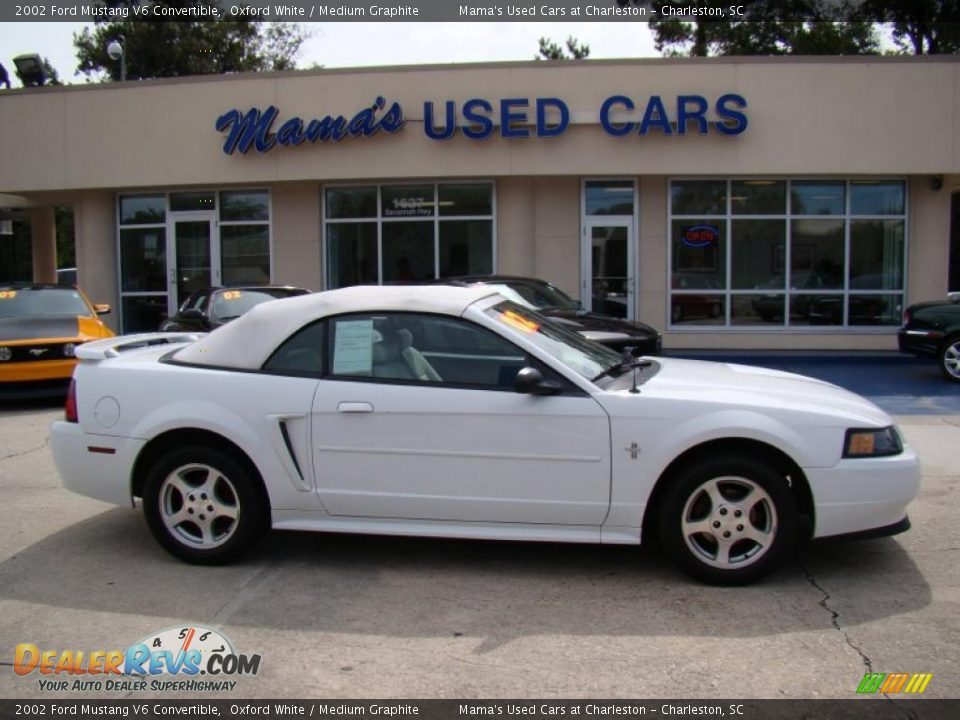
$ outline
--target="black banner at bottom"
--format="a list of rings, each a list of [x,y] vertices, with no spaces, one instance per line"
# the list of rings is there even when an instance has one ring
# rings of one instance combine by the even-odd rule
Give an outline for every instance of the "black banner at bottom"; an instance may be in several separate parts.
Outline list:
[[[772,720],[799,718],[806,720],[906,720],[954,720],[960,717],[960,699],[891,699],[882,695],[845,700],[577,700],[367,700],[363,701],[313,700],[0,700],[0,720],[52,720],[56,718],[180,718],[186,720],[209,720],[213,718],[253,718],[264,720],[359,718],[366,720],[396,720],[401,717],[422,720],[465,720],[469,718],[495,718],[525,720],[588,720],[650,718],[689,718],[722,717],[734,720]]]

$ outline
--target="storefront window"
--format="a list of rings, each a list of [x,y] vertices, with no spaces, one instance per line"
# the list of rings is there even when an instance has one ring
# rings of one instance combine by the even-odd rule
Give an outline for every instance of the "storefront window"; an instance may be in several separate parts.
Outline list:
[[[269,230],[267,225],[223,225],[220,234],[222,263],[221,274],[223,285],[262,285],[269,284],[270,278]]]
[[[587,215],[634,215],[634,185],[632,181],[591,181],[585,183],[585,206]]]
[[[230,191],[220,193],[220,220],[225,222],[238,221],[269,221],[269,194],[265,191]]]
[[[899,324],[904,294],[904,262],[906,247],[904,183],[898,181],[750,180],[681,180],[671,182],[671,293],[670,304],[671,326],[857,326]]]
[[[328,188],[324,192],[327,283],[329,289],[359,284],[423,282],[434,278],[470,274],[489,274],[493,272],[493,187],[491,183],[411,183],[379,186]]]
[[[192,291],[214,285],[258,285],[271,283],[270,196],[265,188],[223,191],[209,190],[132,195],[118,197],[119,257],[121,272],[121,321],[124,332],[153,331],[187,299]]]
[[[791,214],[796,215],[841,215],[845,213],[845,194],[846,184],[843,182],[791,181]]]
[[[746,180],[744,181],[733,181],[731,187],[731,209],[733,214],[746,215],[783,215],[786,211],[786,185],[785,181],[761,180]]]
[[[162,195],[152,195],[148,196],[124,196],[119,199],[119,220],[121,225],[155,224],[164,222],[166,210],[166,197]]]

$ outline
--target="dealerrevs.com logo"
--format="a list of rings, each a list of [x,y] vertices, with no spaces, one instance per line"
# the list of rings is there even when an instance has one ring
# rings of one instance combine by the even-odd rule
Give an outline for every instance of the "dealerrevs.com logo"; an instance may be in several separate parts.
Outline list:
[[[72,650],[42,649],[30,642],[16,645],[13,668],[16,675],[37,678],[40,691],[95,691],[99,692],[164,691],[232,691],[238,682],[233,677],[257,675],[262,657],[258,654],[247,655],[237,653],[230,641],[219,631],[200,626],[173,627],[152,634],[122,650]]]

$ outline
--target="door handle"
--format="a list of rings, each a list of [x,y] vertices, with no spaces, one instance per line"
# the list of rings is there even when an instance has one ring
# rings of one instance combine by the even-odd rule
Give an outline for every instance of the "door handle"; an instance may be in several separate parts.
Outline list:
[[[339,413],[372,413],[374,409],[373,405],[368,402],[340,402],[337,408]]]

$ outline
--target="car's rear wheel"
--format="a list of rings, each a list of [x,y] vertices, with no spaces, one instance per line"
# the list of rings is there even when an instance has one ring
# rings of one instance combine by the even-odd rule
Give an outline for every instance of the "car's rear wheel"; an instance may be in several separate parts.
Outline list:
[[[954,335],[947,338],[941,346],[938,355],[939,364],[941,371],[946,378],[955,382],[960,382],[960,335]]]
[[[794,497],[783,476],[765,462],[749,458],[723,456],[693,463],[674,476],[664,498],[660,520],[660,535],[663,546],[680,567],[695,578],[711,584],[734,585],[749,583],[762,577],[779,565],[795,546],[797,535],[797,515]]]
[[[147,475],[143,495],[145,516],[152,533],[161,545],[173,555],[185,561],[200,564],[221,564],[234,559],[256,540],[264,526],[265,508],[255,480],[243,465],[219,450],[198,446],[178,449],[165,454]]]

